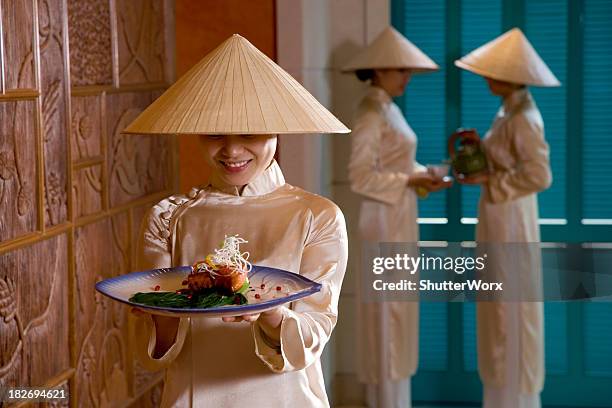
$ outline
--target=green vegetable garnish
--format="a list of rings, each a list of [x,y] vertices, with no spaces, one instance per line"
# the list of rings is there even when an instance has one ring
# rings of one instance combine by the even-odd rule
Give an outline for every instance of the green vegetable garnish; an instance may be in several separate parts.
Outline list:
[[[192,295],[187,292],[183,293],[169,292],[139,292],[129,299],[132,302],[150,306],[181,308],[208,308],[229,305],[240,305],[248,303],[246,297],[241,293],[237,293],[230,295],[223,294],[214,289],[208,289]],[[246,285],[248,290],[248,281]]]
[[[247,292],[249,288],[250,283],[248,279],[245,279],[245,281],[243,285],[241,287],[236,293],[243,294]]]

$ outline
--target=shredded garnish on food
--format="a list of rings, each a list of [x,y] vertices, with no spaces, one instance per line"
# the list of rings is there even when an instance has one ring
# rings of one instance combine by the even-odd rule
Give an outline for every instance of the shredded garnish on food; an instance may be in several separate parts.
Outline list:
[[[222,266],[232,267],[235,271],[232,273],[247,273],[251,271],[252,267],[251,263],[248,260],[249,256],[249,252],[240,252],[240,244],[249,242],[241,237],[237,234],[233,236],[225,236],[221,249],[214,249],[214,254],[207,256],[205,261],[197,264],[197,272],[207,271],[213,276],[218,275],[216,269]]]
[[[248,242],[237,235],[232,236],[225,236],[221,249],[215,249],[213,254],[208,254],[204,261],[199,261],[192,265],[191,272],[181,284],[188,287],[171,292],[160,292],[161,286],[157,285],[153,288],[153,292],[137,293],[130,298],[131,301],[151,306],[181,308],[205,308],[247,304],[249,300],[243,295],[250,289],[247,273],[251,271],[252,265],[248,260],[249,252],[240,252],[240,244]]]

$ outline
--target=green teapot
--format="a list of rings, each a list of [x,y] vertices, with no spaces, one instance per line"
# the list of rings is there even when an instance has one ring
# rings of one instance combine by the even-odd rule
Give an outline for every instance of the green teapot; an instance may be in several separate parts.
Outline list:
[[[488,167],[486,157],[481,145],[479,137],[475,129],[459,129],[448,138],[448,151],[452,168],[456,174],[466,176],[473,176],[481,172],[486,171]]]

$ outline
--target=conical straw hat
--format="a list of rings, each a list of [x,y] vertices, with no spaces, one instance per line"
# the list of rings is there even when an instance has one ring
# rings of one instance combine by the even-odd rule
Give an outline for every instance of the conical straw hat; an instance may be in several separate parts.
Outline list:
[[[205,57],[174,84],[136,118],[123,132],[133,134],[263,134],[346,133],[351,132],[291,76],[240,35],[234,34]]]
[[[540,57],[521,30],[514,28],[495,39],[481,46],[455,62],[456,66],[485,77],[518,84],[548,87],[559,86],[559,81]]]
[[[431,71],[439,69],[438,65],[410,41],[398,32],[393,27],[387,27],[380,33],[376,39],[357,55],[346,65],[342,69],[343,72],[350,72],[365,69],[406,68],[416,71]]]

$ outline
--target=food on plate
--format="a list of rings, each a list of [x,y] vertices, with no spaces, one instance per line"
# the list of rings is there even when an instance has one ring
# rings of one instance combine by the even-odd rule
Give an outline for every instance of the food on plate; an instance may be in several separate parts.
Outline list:
[[[248,260],[249,252],[240,252],[240,244],[249,242],[238,236],[226,236],[220,249],[215,249],[214,254],[210,254],[202,261],[195,262],[191,267],[192,271],[182,283],[186,287],[172,292],[161,292],[159,284],[152,288],[153,292],[138,292],[131,297],[130,301],[150,306],[181,308],[207,308],[228,305],[240,305],[248,303],[244,293],[249,290],[248,272],[250,272],[252,265]]]
[[[192,267],[192,272],[187,279],[188,288],[194,291],[211,288],[216,288],[227,293],[241,292],[248,288],[248,280],[247,275],[252,267],[248,260],[249,252],[241,253],[239,247],[241,243],[246,243],[247,241],[237,236],[226,237],[221,249],[215,249],[215,253],[207,256],[204,261],[196,262]]]

